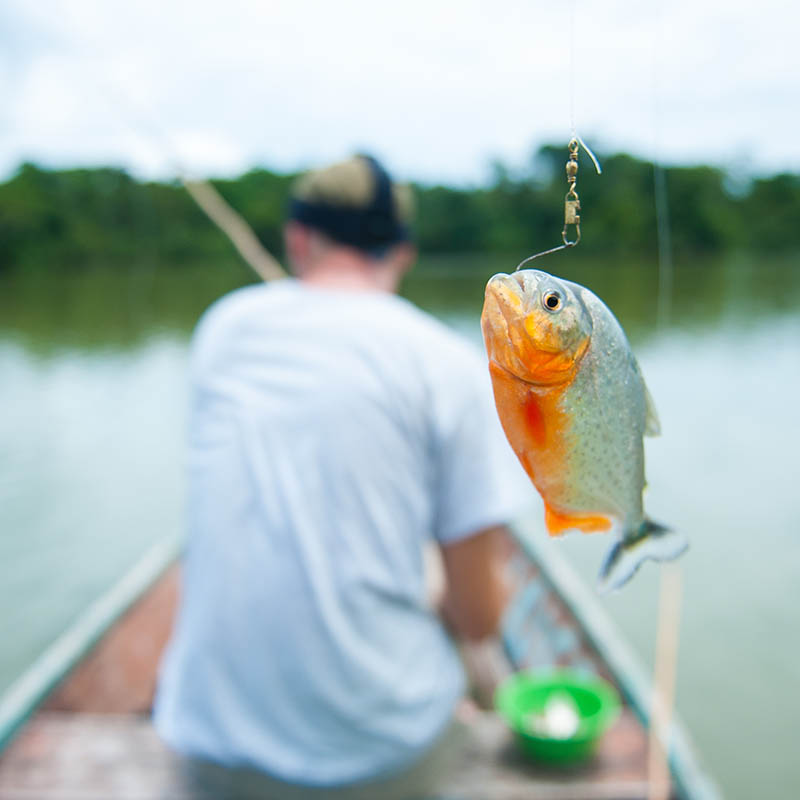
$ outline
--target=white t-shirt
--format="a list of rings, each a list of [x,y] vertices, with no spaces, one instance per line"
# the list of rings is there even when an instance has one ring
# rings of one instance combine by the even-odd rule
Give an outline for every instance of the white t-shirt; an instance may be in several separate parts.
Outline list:
[[[519,468],[502,434],[493,405],[485,359],[448,329],[401,298],[383,293],[325,290],[286,280],[237,291],[217,302],[201,320],[192,347],[188,472],[188,538],[183,571],[184,590],[174,633],[163,662],[155,710],[155,724],[162,737],[180,752],[226,764],[254,766],[284,780],[323,785],[357,781],[406,766],[431,744],[447,724],[465,683],[456,651],[426,599],[422,550],[427,541],[453,542],[484,527],[508,521],[518,505]]]

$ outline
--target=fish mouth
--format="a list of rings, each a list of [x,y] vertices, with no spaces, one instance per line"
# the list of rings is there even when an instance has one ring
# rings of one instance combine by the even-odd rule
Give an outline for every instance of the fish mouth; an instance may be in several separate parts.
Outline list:
[[[487,283],[482,323],[489,358],[499,367],[526,383],[536,386],[552,386],[571,380],[588,343],[588,338],[574,353],[564,348],[558,336],[551,327],[552,323],[540,303],[540,281],[548,275],[538,271],[526,270],[519,273],[493,275]]]
[[[521,326],[531,340],[536,342],[536,350],[548,354],[556,354],[561,351],[557,345],[548,343],[536,334],[537,323],[531,313],[537,307],[538,295],[538,271],[526,270],[525,273],[499,273],[490,278],[486,287],[486,301],[492,300],[505,323],[507,337],[514,339],[510,332],[517,326]]]
[[[498,273],[492,276],[487,283],[486,289],[487,293],[493,292],[499,296],[511,299],[511,303],[519,303],[520,307],[523,303],[526,292],[532,289],[535,291],[536,286],[530,286],[531,281],[525,278],[527,277],[521,273],[514,272],[509,274],[505,273]]]
[[[512,281],[510,276],[503,273],[491,277],[486,287],[486,300],[493,300],[508,326],[514,318],[524,313],[525,305],[520,285],[516,281]]]

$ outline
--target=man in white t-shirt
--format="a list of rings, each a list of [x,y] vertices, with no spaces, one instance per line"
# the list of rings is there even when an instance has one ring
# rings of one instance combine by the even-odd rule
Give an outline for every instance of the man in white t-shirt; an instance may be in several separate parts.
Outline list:
[[[520,473],[495,416],[484,358],[444,326],[393,293],[416,255],[409,241],[410,197],[373,158],[358,157],[303,177],[295,186],[285,235],[287,255],[296,278],[237,290],[214,304],[201,320],[192,342],[188,472],[188,533],[179,616],[162,666],[154,716],[158,732],[177,751],[202,763],[263,777],[274,796],[328,796],[332,787],[371,787],[366,796],[383,797],[418,768],[446,734],[464,689],[464,676],[456,648],[426,593],[423,553],[432,541],[441,551],[447,585],[441,610],[454,636],[477,640],[494,635],[506,600],[502,539],[517,502],[514,490]]]

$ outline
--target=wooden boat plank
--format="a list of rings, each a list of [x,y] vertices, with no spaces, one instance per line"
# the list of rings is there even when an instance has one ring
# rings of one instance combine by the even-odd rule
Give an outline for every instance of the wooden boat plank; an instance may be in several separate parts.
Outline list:
[[[39,712],[0,759],[0,799],[5,800],[120,800],[186,800],[189,796],[181,784],[178,760],[159,740],[146,715],[48,712]],[[628,708],[602,741],[593,760],[578,768],[541,767],[526,760],[516,748],[504,723],[493,712],[477,712],[470,721],[471,734],[458,754],[450,778],[439,795],[450,800],[529,800],[532,796],[542,800],[632,800],[646,797],[645,740],[641,726]]]
[[[152,586],[148,591],[111,626],[107,633],[76,668],[56,687],[43,706],[45,710],[120,713],[146,713],[151,707],[155,689],[159,659],[170,634],[177,604],[179,581],[179,567],[174,563]]]
[[[79,714],[59,712],[39,712],[0,758],[0,799],[7,800],[135,800],[183,800],[187,795],[181,791],[176,759],[157,737],[146,715]]]
[[[516,746],[506,725],[499,716],[491,712],[481,712],[471,724],[472,735],[460,754],[445,792],[445,796],[467,800],[490,798],[494,800],[528,800],[532,797],[539,799],[601,800],[605,798],[646,798],[646,738],[643,730],[631,710],[626,708],[617,722],[602,739],[594,756],[589,762],[573,767],[554,767],[537,764],[527,759]]]

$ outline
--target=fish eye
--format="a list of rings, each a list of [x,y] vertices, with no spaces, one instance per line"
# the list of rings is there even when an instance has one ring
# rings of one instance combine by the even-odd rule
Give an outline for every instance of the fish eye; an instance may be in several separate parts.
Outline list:
[[[559,292],[555,291],[549,291],[542,297],[544,308],[547,310],[553,312],[558,311],[562,305],[562,298]]]

